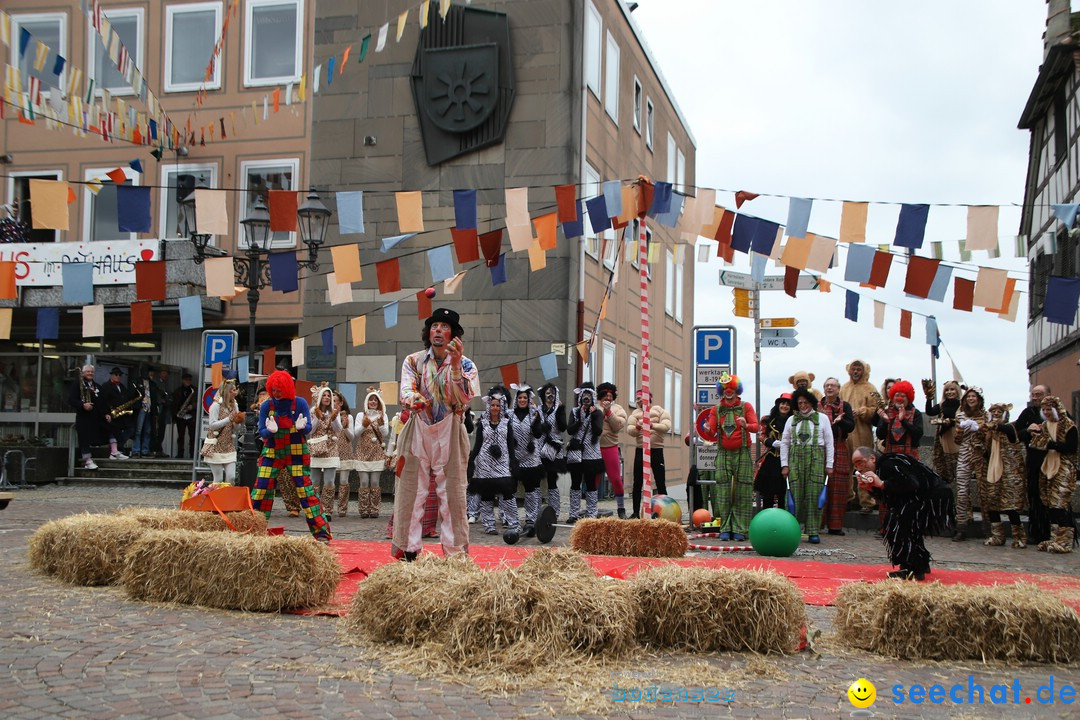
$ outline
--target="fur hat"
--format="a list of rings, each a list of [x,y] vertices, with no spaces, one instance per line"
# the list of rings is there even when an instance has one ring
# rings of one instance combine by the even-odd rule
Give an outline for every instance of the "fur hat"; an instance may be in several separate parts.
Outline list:
[[[317,408],[321,405],[321,401],[323,394],[330,394],[333,400],[333,392],[326,381],[322,381],[318,386],[313,386],[311,390],[312,400],[312,407]]]
[[[804,371],[798,371],[787,379],[793,388],[797,387],[797,382],[801,380],[807,380],[807,387],[814,381],[816,376],[812,373]]]
[[[995,410],[1002,411],[1002,419],[1004,422],[1008,422],[1010,412],[1013,406],[1012,403],[992,403],[988,410],[992,416]]]

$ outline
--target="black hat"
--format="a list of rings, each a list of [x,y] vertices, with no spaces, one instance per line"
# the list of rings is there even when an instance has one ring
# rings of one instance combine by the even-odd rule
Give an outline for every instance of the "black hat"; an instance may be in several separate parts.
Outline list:
[[[463,337],[464,331],[460,324],[460,318],[458,313],[452,310],[445,308],[439,308],[434,310],[429,318],[425,322],[425,330],[429,330],[431,326],[434,322],[443,322],[449,324],[454,337]]]
[[[191,373],[185,371],[182,375],[181,379],[189,379],[187,380],[193,379]]]
[[[819,401],[813,393],[805,389],[796,389],[791,394],[791,402],[793,410],[797,409],[798,399],[805,398],[809,402],[812,408],[816,410]]]
[[[124,375],[124,371],[121,368],[117,367],[113,367],[110,372],[110,375]]]
[[[609,392],[612,396],[612,400],[617,399],[617,386],[609,382],[605,382],[596,387],[597,397],[603,396]]]

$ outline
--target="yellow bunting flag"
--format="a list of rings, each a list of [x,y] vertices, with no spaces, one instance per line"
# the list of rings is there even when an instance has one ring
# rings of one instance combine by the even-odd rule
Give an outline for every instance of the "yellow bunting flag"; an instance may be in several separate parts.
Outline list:
[[[868,208],[868,203],[862,202],[844,202],[842,208],[840,232],[840,241],[851,243],[865,243],[865,238]]]
[[[349,283],[362,281],[362,269],[358,244],[331,246],[331,256],[335,274],[338,283]]]
[[[350,326],[352,333],[352,344],[354,347],[364,345],[366,341],[366,315],[361,315],[350,320]]]
[[[11,332],[13,308],[9,307],[2,307],[0,310],[0,339],[9,340],[11,336]]]
[[[384,403],[388,405],[397,405],[399,401],[398,383],[393,381],[384,381],[379,383],[379,392]]]
[[[396,36],[396,41],[400,42],[404,32],[407,21],[409,11],[406,10],[398,16]]]
[[[450,0],[440,0],[439,11],[440,16],[444,21],[451,6]]]
[[[422,211],[422,195],[420,191],[396,192],[395,196],[400,233],[424,232],[424,227]]]
[[[69,230],[68,183],[61,181],[30,179],[29,182],[33,229],[42,229]]]
[[[430,0],[422,0],[420,7],[420,25],[421,29],[426,28],[428,23],[429,7]]]
[[[528,250],[530,266],[530,271],[533,272],[546,268],[546,253],[540,244],[539,239],[533,241]]]
[[[579,354],[582,360],[587,364],[588,362],[588,341],[583,340],[575,344],[575,347]]]

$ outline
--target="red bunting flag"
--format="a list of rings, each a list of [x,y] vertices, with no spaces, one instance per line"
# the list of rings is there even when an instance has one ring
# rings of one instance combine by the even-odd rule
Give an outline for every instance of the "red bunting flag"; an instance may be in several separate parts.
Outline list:
[[[451,232],[458,264],[464,264],[479,260],[480,256],[477,231],[475,228],[465,229],[451,228]]]
[[[149,301],[164,301],[166,297],[166,269],[164,261],[140,261],[135,263],[136,277],[136,295],[138,300]]]
[[[297,226],[298,193],[294,191],[276,190],[269,190],[268,195],[268,208],[270,216],[270,231],[296,232]]]
[[[127,178],[126,172],[121,168],[117,168],[106,174],[116,185],[122,185],[126,182]]]
[[[479,243],[488,267],[494,267],[498,265],[502,242],[503,230],[499,229],[494,231],[483,234],[479,236]]]
[[[869,285],[880,288],[886,285],[893,257],[891,253],[878,251],[875,251],[869,281]]]
[[[152,310],[152,303],[149,301],[139,301],[131,304],[131,315],[130,330],[133,335],[145,334],[149,334],[153,332]]]
[[[975,281],[964,279],[957,276],[954,280],[954,309],[971,312],[973,308],[973,304],[975,285]]]
[[[263,356],[263,374],[268,374],[274,370],[276,366],[276,347],[271,347],[264,350],[262,354]]]
[[[431,316],[432,312],[432,299],[426,295],[426,289],[416,293],[418,309],[418,319],[425,320]]]
[[[784,284],[784,290],[786,294],[795,299],[798,283],[800,270],[796,267],[785,267]]]
[[[901,310],[900,323],[900,334],[902,337],[910,339],[911,337],[912,313],[907,310]]]
[[[737,191],[735,195],[736,205],[737,209],[741,208],[743,203],[755,199],[760,195],[746,191]]]
[[[375,263],[379,290],[380,294],[387,294],[399,291],[401,290],[401,286],[399,262],[397,258]]]
[[[557,218],[560,223],[573,222],[577,222],[577,197],[575,185],[562,185],[555,187],[555,191],[557,206]]]
[[[500,371],[504,387],[509,388],[513,385],[519,384],[519,373],[517,363],[510,363],[512,364],[501,365]]]
[[[923,298],[928,298],[930,290],[940,264],[939,260],[911,255],[908,259],[908,266],[905,282],[904,293]]]

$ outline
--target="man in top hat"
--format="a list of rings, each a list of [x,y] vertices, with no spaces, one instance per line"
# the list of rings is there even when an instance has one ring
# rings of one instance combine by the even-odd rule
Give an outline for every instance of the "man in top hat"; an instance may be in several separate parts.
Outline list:
[[[466,471],[469,449],[463,414],[470,400],[479,393],[477,368],[465,355],[458,312],[439,307],[425,322],[421,337],[426,349],[407,355],[401,367],[400,400],[402,407],[412,412],[398,440],[400,456],[395,468],[396,476],[394,510],[397,521],[393,531],[392,553],[396,558],[414,559],[422,548],[422,521],[429,484],[435,482],[441,522],[441,538],[444,554],[467,553],[469,546],[466,492]]]
[[[139,395],[137,390],[123,383],[124,371],[118,367],[113,367],[110,372],[110,381],[103,386],[98,396],[100,412],[106,423],[110,446],[110,459],[128,459],[128,455],[123,453],[123,449],[133,430]]]

